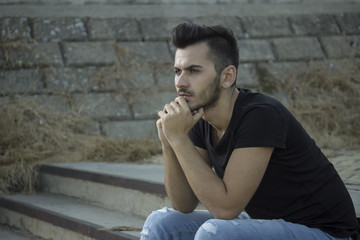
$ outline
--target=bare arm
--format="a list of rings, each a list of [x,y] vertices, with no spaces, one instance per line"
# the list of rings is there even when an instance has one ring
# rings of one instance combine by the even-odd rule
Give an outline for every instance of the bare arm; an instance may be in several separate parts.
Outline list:
[[[225,172],[223,180],[217,176],[210,167],[205,164],[201,157],[193,146],[190,139],[183,138],[181,144],[174,142],[172,144],[177,155],[180,164],[186,176],[191,187],[198,198],[207,209],[212,213],[215,218],[226,219],[232,219],[236,217],[243,211],[258,187],[264,174],[270,158],[273,148],[243,148],[235,149],[231,156]]]
[[[158,120],[157,123],[159,138],[162,144],[162,148],[164,159],[164,177],[165,187],[169,198],[173,208],[184,213],[191,212],[197,207],[199,201],[193,192],[186,178],[182,169],[172,148],[164,136],[160,120]]]
[[[214,217],[222,219],[232,219],[239,215],[244,209],[259,185],[264,174],[271,156],[273,148],[263,148],[259,147],[253,148],[243,148],[235,149],[230,158],[223,179],[219,178],[212,170],[198,150],[193,145],[187,134],[187,133],[198,120],[198,116],[192,116],[185,101],[178,97],[178,103],[173,103],[167,107],[168,111],[159,113],[163,126],[163,132],[169,144],[172,148],[180,166],[193,192],[206,208],[212,213]],[[199,111],[200,116],[203,111]]]

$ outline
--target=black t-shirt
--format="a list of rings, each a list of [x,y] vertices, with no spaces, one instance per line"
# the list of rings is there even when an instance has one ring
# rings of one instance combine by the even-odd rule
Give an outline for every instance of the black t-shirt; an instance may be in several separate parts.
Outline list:
[[[335,237],[343,238],[348,237],[355,233],[358,226],[353,203],[345,186],[335,169],[301,125],[281,103],[274,99],[259,93],[253,93],[249,90],[239,88],[240,92],[235,104],[232,117],[226,132],[216,146],[212,146],[211,135],[211,127],[209,123],[202,119],[190,130],[189,135],[195,146],[202,148],[207,150],[214,169],[219,177],[223,178],[228,161],[234,149],[246,147],[275,147],[260,185],[245,209],[252,218],[261,219],[283,219],[287,221],[321,229]]]

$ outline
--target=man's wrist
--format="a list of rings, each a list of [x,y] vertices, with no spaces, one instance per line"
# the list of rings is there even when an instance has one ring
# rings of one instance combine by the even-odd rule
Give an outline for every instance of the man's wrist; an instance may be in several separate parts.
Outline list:
[[[163,144],[162,142],[161,146],[163,151],[165,151],[172,150],[172,149],[171,145],[167,144]]]
[[[190,139],[187,134],[185,134],[183,135],[177,136],[173,139],[169,140],[170,146],[171,144],[172,149],[175,149],[179,147],[180,146],[184,146],[184,144],[188,141],[190,141]]]

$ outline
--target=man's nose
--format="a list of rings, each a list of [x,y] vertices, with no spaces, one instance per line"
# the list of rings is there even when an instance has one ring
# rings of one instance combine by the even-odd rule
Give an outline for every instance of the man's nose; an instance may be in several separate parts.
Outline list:
[[[189,82],[187,81],[186,76],[183,75],[185,74],[181,74],[181,75],[175,77],[175,86],[178,88],[187,88],[189,86]]]

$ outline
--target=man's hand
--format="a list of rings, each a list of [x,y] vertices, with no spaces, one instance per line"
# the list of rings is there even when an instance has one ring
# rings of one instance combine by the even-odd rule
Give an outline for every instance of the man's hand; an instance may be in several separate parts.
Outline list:
[[[165,147],[171,147],[163,132],[162,126],[161,119],[158,119],[156,123],[159,138],[164,148]]]
[[[157,121],[158,131],[161,130],[163,131],[159,134],[160,139],[164,145],[165,140],[164,136],[171,145],[171,142],[181,138],[187,135],[190,130],[204,114],[203,109],[199,109],[196,113],[192,113],[186,101],[183,97],[178,97],[169,104],[165,104],[164,110],[159,112],[158,115],[161,118]]]

